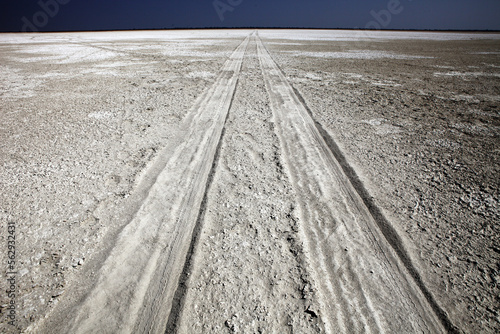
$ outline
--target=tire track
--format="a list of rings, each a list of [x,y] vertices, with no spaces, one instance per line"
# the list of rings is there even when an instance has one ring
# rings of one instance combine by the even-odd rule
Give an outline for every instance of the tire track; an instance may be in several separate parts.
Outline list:
[[[169,157],[166,166],[159,174],[138,211],[119,235],[113,248],[101,268],[98,281],[78,309],[71,322],[62,325],[57,329],[62,333],[164,333],[171,308],[173,299],[191,244],[193,231],[196,224],[212,165],[235,90],[243,58],[250,36],[248,36],[233,53],[226,62],[212,87],[201,96],[183,123],[178,137],[168,151]]]
[[[230,332],[253,333],[320,333],[324,332],[316,312],[320,308],[310,288],[310,278],[302,252],[302,245],[297,234],[297,220],[295,216],[295,198],[293,190],[281,166],[281,151],[272,120],[272,113],[257,55],[256,41],[252,38],[247,49],[235,95],[221,141],[220,158],[208,194],[202,230],[192,258],[192,264],[186,284],[184,299],[178,319],[173,319],[167,333],[221,333]]]
[[[350,332],[369,333],[390,332],[394,333],[411,332],[446,332],[440,320],[394,250],[387,241],[367,207],[351,183],[318,130],[313,120],[297,95],[267,51],[259,38],[257,38],[259,57],[277,127],[277,134],[280,139],[291,180],[298,194],[302,233],[319,293],[322,310],[321,316],[329,333]]]

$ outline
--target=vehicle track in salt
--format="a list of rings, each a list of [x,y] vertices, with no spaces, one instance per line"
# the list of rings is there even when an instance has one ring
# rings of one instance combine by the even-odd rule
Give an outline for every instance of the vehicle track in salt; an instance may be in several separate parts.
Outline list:
[[[166,333],[224,333],[231,332],[254,333],[322,333],[324,329],[318,314],[319,307],[302,250],[303,246],[298,234],[295,204],[295,194],[283,168],[282,150],[275,132],[275,125],[259,63],[255,38],[252,38],[247,50],[232,106],[228,116],[213,179],[207,192],[207,201],[198,240],[195,244],[191,263],[187,271],[184,294],[180,301],[179,316],[168,325]]]
[[[213,86],[198,99],[191,112],[184,121],[178,134],[178,138],[164,151],[168,156],[166,166],[156,177],[143,202],[131,221],[127,224],[118,237],[114,246],[99,271],[99,279],[72,316],[70,321],[51,325],[51,332],[71,333],[164,333],[173,300],[189,249],[214,159],[234,93],[245,52],[250,36],[248,36],[238,47],[224,65]]]
[[[248,93],[235,109],[225,146],[220,142],[236,92],[244,55],[252,37],[248,36],[226,62],[212,87],[202,95],[186,118],[177,137],[167,149],[166,166],[156,176],[139,209],[120,234],[100,270],[99,279],[66,323],[51,324],[51,333],[164,333],[166,328],[174,332],[235,332],[241,329],[248,331],[285,331],[343,333],[388,333],[444,332],[448,329],[447,322],[432,303],[390,242],[326,142],[304,104],[271,57],[259,37],[255,37],[253,65],[249,67],[249,78],[241,88]],[[253,115],[252,103],[259,104],[261,114]],[[233,197],[231,204],[224,199],[226,189]],[[250,85],[256,83],[258,88],[252,96]],[[213,190],[208,187],[214,174]]]
[[[328,333],[376,333],[380,332],[403,333],[428,332],[437,333],[449,330],[446,320],[437,315],[434,309],[380,229],[371,213],[351,183],[322,136],[305,107],[258,37],[257,39],[259,59],[275,119],[277,132],[284,153],[287,169],[298,197],[301,224],[307,257],[310,262],[322,305],[321,316]]]

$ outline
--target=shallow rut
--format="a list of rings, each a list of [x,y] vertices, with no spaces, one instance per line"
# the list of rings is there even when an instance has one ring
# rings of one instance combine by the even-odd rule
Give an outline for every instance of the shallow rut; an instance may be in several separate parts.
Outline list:
[[[52,327],[52,332],[71,333],[164,333],[172,302],[189,248],[215,154],[234,93],[244,54],[249,40],[248,36],[226,62],[212,87],[203,94],[183,123],[178,140],[165,150],[168,157],[166,166],[156,178],[139,210],[119,235],[110,254],[100,269],[99,279],[72,317],[71,321]]]
[[[394,250],[387,241],[361,198],[355,190],[318,130],[308,112],[258,37],[257,40],[259,57],[273,112],[276,118],[277,130],[284,153],[287,169],[298,196],[302,232],[308,258],[312,268],[322,307],[321,313],[327,332],[333,333],[344,332],[368,333],[389,332],[395,333],[410,332],[446,332],[440,320]]]
[[[317,333],[324,332],[321,322],[317,315],[319,309],[302,252],[302,246],[298,233],[295,204],[295,194],[283,169],[281,150],[275,131],[275,126],[258,60],[255,40],[252,38],[246,54],[235,96],[228,118],[212,183],[207,194],[207,203],[199,239],[195,251],[183,303],[183,308],[176,326],[169,327],[169,333],[223,333],[232,332],[255,333]]]

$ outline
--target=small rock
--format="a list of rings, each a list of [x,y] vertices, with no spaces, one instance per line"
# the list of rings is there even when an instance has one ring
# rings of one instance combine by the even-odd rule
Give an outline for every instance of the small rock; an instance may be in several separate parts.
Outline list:
[[[52,296],[52,298],[56,298],[61,295],[66,291],[64,290],[59,290],[55,292]]]
[[[312,318],[318,318],[318,316],[316,312],[310,309],[310,307],[309,305],[305,311],[305,313],[309,314]]]

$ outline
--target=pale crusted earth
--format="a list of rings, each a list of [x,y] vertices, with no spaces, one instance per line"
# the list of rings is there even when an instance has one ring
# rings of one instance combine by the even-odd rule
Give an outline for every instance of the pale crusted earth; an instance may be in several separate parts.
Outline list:
[[[221,80],[218,76],[227,59],[251,31],[212,31],[144,32],[0,35],[0,175],[1,263],[1,291],[7,290],[7,221],[16,225],[16,326],[9,325],[6,315],[9,298],[2,292],[0,332],[56,332],[60,322],[79,307],[100,276],[100,269],[143,198],[136,193],[159,174],[155,169],[169,145],[182,137],[181,126],[208,88]],[[498,34],[467,34],[374,32],[368,34],[346,31],[259,31],[260,38],[321,129],[333,151],[337,147],[366,191],[360,197],[376,205],[400,237],[426,288],[457,331],[494,333],[500,330],[499,299],[500,269],[499,210],[500,42]],[[314,268],[300,204],[304,201],[289,171],[294,161],[286,159],[253,37],[247,47],[231,105],[208,182],[199,186],[204,198],[200,210],[194,238],[169,318],[168,328],[182,333],[205,332],[286,332],[313,333],[333,330],[325,323],[329,312],[318,269]],[[392,330],[368,319],[364,330]],[[422,300],[422,313],[435,314],[433,309]],[[351,333],[356,327],[354,323],[339,330]]]
[[[85,277],[93,278],[92,259],[97,263],[115,235],[128,221],[112,219],[119,214],[115,211],[134,190],[141,177],[158,152],[165,146],[196,99],[213,80],[227,58],[245,36],[246,32],[205,33],[177,32],[173,34],[143,32],[134,35],[117,33],[20,35],[6,34],[1,36],[0,56],[2,60],[0,167],[1,190],[0,201],[2,229],[6,231],[6,221],[16,222],[17,246],[18,293],[16,297],[18,328],[23,329],[40,320],[64,297],[73,298],[66,293],[68,286],[82,284]],[[6,323],[5,312],[2,308],[2,330],[12,330]],[[7,251],[1,251],[1,263],[6,265]],[[2,306],[10,302],[2,292]],[[6,290],[7,282],[1,279],[1,291]],[[1,232],[2,244],[6,244],[6,233]],[[2,269],[2,279],[6,270]]]
[[[308,41],[300,45],[287,46],[277,32],[261,33],[275,59],[290,81],[302,95],[315,118],[335,140],[377,204],[404,237],[426,283],[457,326],[466,332],[498,332],[500,328],[500,247],[499,229],[500,215],[500,138],[500,42],[495,34],[491,40],[400,40],[380,39],[357,41],[320,42]],[[372,55],[363,60],[346,56],[354,50],[364,50],[361,54]],[[407,55],[401,59],[385,58],[384,54]]]
[[[299,239],[294,200],[294,193],[283,169],[279,142],[274,130],[274,122],[260,69],[255,42],[249,46],[221,145],[217,170],[208,193],[207,211],[204,218],[203,229],[194,258],[193,271],[189,281],[186,302],[179,326],[179,332],[185,333],[238,332],[250,333],[267,332],[320,332],[320,325],[309,311],[319,309],[311,290],[311,283],[306,270]]]

